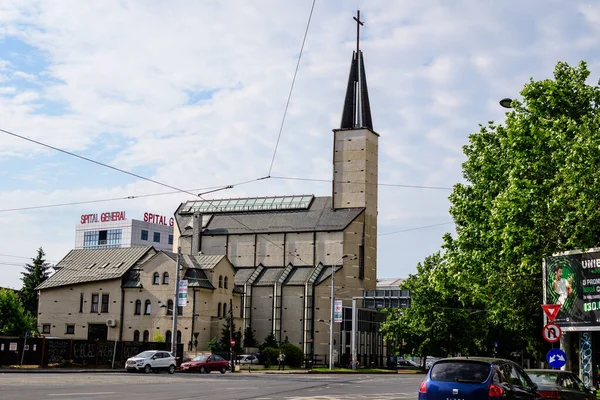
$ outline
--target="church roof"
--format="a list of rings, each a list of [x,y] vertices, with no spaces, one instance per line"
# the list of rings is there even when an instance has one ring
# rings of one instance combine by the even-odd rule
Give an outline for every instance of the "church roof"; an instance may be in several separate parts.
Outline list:
[[[353,52],[353,54],[344,105],[340,129],[356,129],[367,128],[373,131],[373,126],[370,107],[362,50]]]
[[[321,231],[339,231],[345,229],[365,208],[356,208],[332,209],[332,197],[315,197],[306,209],[287,210],[283,209],[263,211],[259,210],[252,210],[233,212],[222,212],[213,214],[203,231],[203,235],[216,235],[258,233],[304,232]],[[177,212],[177,218],[185,224],[190,217]],[[190,207],[185,203],[180,206],[179,210],[186,210]],[[213,200],[216,202],[221,200]]]
[[[115,248],[103,249],[76,249],[72,250],[56,265],[57,271],[50,277],[37,287],[37,289],[44,289],[88,282],[116,279],[121,277],[134,265],[144,259],[146,255],[155,251],[152,246],[145,246],[143,247]]]

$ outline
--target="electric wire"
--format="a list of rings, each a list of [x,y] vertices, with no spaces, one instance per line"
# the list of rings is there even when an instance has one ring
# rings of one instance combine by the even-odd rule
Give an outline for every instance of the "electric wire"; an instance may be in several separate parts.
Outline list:
[[[412,228],[396,231],[379,234],[376,236],[385,236],[389,235],[418,230],[435,227],[451,224],[455,224],[454,223],[453,221],[450,221],[446,222],[423,226]]]
[[[399,184],[377,183],[362,182],[348,181],[333,181],[333,183],[357,183],[371,185],[390,187],[416,188],[419,189],[445,190],[454,190],[450,187],[415,185]],[[306,181],[319,182],[332,183],[332,181],[327,179],[302,178],[296,177],[271,176],[269,177],[272,179],[289,180]]]
[[[270,176],[273,167],[284,125],[292,94],[294,87],[297,75],[305,44],[315,5],[316,0],[313,0],[302,43],[297,62],[292,81],[286,104],[283,115],[277,139],[274,151],[269,170],[267,176]]]

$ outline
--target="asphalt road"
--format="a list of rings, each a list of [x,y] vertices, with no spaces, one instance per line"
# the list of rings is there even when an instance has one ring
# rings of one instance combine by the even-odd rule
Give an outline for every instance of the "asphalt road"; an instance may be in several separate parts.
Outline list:
[[[305,399],[322,400],[378,400],[416,399],[419,385],[424,376],[411,374],[375,375],[361,374],[332,375],[300,374],[223,374],[213,373],[204,375],[194,374],[154,374],[102,373],[56,374],[52,373],[34,374],[11,373],[0,375],[0,400],[50,399],[52,400],[105,399],[184,400],[200,399],[223,400],[241,400],[245,399],[268,400],[301,400]]]

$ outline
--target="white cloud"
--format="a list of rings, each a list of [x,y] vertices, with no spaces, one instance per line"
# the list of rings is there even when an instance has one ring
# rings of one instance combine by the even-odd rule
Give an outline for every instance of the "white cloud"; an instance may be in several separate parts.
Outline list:
[[[269,169],[310,7],[312,1],[146,2],[12,1],[0,4],[0,71],[4,80],[0,89],[0,127],[186,189],[220,186],[264,177]],[[400,3],[372,0],[360,12],[365,22],[361,47],[364,51],[375,130],[380,134],[380,183],[450,187],[461,179],[462,147],[480,122],[503,119],[504,111],[496,103],[501,97],[515,97],[531,75],[537,79],[550,76],[557,60],[576,62],[581,58],[600,68],[597,54],[599,7],[582,1],[576,7],[557,1],[536,0],[517,5],[496,1],[483,2],[407,1]],[[317,2],[272,173],[273,176],[330,179],[332,132],[339,124],[350,58],[355,45],[354,8],[341,0]],[[0,209],[39,205],[170,191],[147,182],[141,182],[5,135],[0,137],[0,169],[4,181],[0,194]],[[125,201],[0,214],[0,235],[5,238],[0,253],[33,256],[37,247],[44,246],[50,259],[58,260],[73,246],[75,225],[80,213],[109,209],[126,209],[132,217],[149,210],[169,215],[188,195],[169,195]],[[448,192],[380,186],[380,231],[394,231],[448,221]],[[379,249],[379,276],[407,276],[419,261],[439,247],[442,232],[452,231],[452,225],[383,237]],[[272,179],[257,181],[207,196],[211,198],[300,193],[330,194],[330,183]],[[13,269],[0,280],[0,285],[19,285]],[[403,254],[401,266],[397,264],[399,250]]]

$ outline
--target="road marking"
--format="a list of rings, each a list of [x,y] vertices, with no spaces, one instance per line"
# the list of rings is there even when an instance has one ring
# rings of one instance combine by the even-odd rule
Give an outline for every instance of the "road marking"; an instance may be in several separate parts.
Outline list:
[[[88,392],[86,393],[71,393],[53,394],[49,394],[46,396],[90,396],[101,395],[114,394],[117,392]]]

